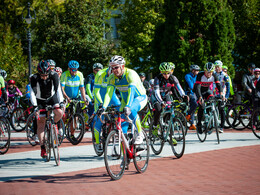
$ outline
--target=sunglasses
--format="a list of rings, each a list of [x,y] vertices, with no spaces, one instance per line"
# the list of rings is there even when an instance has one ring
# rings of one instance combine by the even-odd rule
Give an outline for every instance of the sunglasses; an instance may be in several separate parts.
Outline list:
[[[74,72],[78,70],[77,68],[70,68],[70,70]]]
[[[260,72],[256,72],[253,74],[257,75],[260,75]]]
[[[51,66],[50,69],[53,70],[56,68],[53,66]]]
[[[171,74],[171,72],[162,72],[163,75],[167,75]]]
[[[112,70],[116,70],[120,68],[120,66],[115,66],[117,67],[111,67]]]

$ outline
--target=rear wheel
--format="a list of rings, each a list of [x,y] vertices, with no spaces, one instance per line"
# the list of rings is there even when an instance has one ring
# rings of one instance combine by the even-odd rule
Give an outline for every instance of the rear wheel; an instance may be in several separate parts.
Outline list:
[[[259,108],[257,109],[253,112],[252,117],[251,127],[253,132],[256,137],[260,139],[260,110]]]
[[[58,133],[58,128],[57,130],[54,124],[52,124],[51,131],[51,144],[52,142],[51,146],[53,150],[54,158],[57,166],[61,165],[60,164],[59,146]]]
[[[247,110],[246,112],[247,108],[245,111],[245,107],[242,105],[237,105],[233,108],[236,110],[237,115],[237,119],[234,125],[233,126],[234,129],[239,130],[244,130],[246,128],[245,125],[246,124],[250,122],[248,121],[247,121],[248,119],[247,118],[248,114],[247,116]],[[245,122],[241,122],[245,119],[246,120]]]
[[[170,127],[169,142],[171,146],[172,150],[174,154],[177,158],[181,158],[183,156],[185,148],[185,135],[184,128],[182,122],[179,118],[170,118],[170,120],[169,120],[171,123],[169,127]]]
[[[215,111],[213,111],[214,119],[214,127],[216,131],[217,140],[218,144],[220,143],[219,134],[219,129],[218,125],[219,127],[217,112]]]
[[[177,110],[175,110],[174,113],[176,118],[180,119],[181,123],[182,122],[185,134],[186,137],[186,135],[188,130],[187,121],[184,115],[184,114]]]
[[[10,127],[8,123],[7,123],[3,117],[0,117],[0,154],[4,154],[9,150],[10,144]]]
[[[26,125],[26,121],[28,117],[28,112],[24,111],[26,110],[21,107],[17,107],[19,108],[15,108],[11,115],[11,125],[14,130],[18,132],[25,130]]]
[[[118,132],[113,130],[109,134],[106,141],[104,153],[104,158],[106,169],[108,173],[112,179],[116,180],[120,179],[123,175],[125,170],[126,164],[126,153],[124,144],[120,141],[119,143],[119,136]]]
[[[143,136],[143,140],[142,144],[138,145],[134,145],[134,159],[133,159],[136,170],[140,173],[141,173],[145,172],[148,166],[150,152],[149,149],[149,141],[147,136],[145,132],[146,131],[142,131]]]
[[[153,125],[151,125],[149,131],[149,137],[152,151],[153,151],[155,155],[159,155],[161,152],[163,148],[164,144],[163,138],[163,134],[162,129],[160,124],[160,126],[158,130],[159,131],[157,131],[153,129]]]

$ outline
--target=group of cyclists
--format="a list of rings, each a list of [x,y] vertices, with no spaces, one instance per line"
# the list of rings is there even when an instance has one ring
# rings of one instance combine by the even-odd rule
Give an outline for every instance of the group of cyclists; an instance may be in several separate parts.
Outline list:
[[[88,107],[88,112],[89,116],[96,112],[96,122],[92,124],[96,142],[100,150],[102,149],[100,144],[101,120],[98,119],[109,106],[114,105],[119,111],[123,111],[123,117],[128,116],[133,122],[138,133],[134,144],[141,144],[143,141],[143,137],[140,118],[138,113],[146,107],[148,101],[150,101],[153,108],[153,120],[152,122],[153,134],[158,134],[160,114],[165,106],[174,99],[185,102],[189,105],[189,109],[185,117],[190,124],[189,130],[197,130],[201,135],[202,131],[203,104],[204,100],[217,97],[223,101],[225,101],[229,98],[230,94],[234,94],[231,80],[227,73],[228,68],[219,60],[213,62],[208,62],[204,65],[203,70],[197,65],[191,65],[189,73],[185,75],[185,88],[182,87],[174,72],[175,68],[175,64],[171,62],[162,62],[159,66],[160,73],[148,82],[145,73],[138,74],[136,71],[126,67],[125,59],[121,56],[115,55],[110,59],[108,68],[104,68],[100,62],[93,65],[93,72],[84,79],[83,73],[78,70],[80,65],[77,61],[73,60],[69,61],[67,70],[63,73],[61,68],[56,66],[56,63],[52,60],[41,60],[37,67],[37,73],[29,76],[30,81],[26,88],[26,98],[30,99],[30,103],[39,118],[37,121],[37,133],[41,150],[41,157],[45,158],[47,156],[45,147],[43,142],[45,121],[45,113],[39,112],[48,105],[52,105],[55,108],[54,113],[55,114],[54,121],[59,132],[62,131],[58,123],[66,115],[65,102],[71,102],[72,99],[83,100]],[[242,84],[246,92],[246,97],[252,101],[255,106],[259,106],[260,90],[260,84],[259,79],[260,73],[260,69],[256,68],[255,64],[249,64],[248,68],[249,73],[245,75],[242,80]],[[13,97],[22,95],[20,91],[13,80],[4,81],[7,75],[4,70],[0,70],[1,75],[0,78],[1,97],[3,102],[11,102]],[[223,108],[219,106],[219,111],[221,118],[219,132],[223,133],[225,118],[225,113]],[[129,123],[125,122],[121,124],[123,132],[127,133]],[[197,123],[195,126],[195,111],[199,106]],[[71,132],[71,140],[76,139]]]

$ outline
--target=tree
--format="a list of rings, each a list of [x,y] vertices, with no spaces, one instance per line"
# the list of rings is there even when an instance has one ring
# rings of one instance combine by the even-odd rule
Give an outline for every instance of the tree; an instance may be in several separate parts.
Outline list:
[[[234,75],[234,69],[232,65],[233,60],[231,54],[234,47],[235,36],[232,13],[226,1],[210,1],[206,0],[190,1],[186,0],[178,1],[165,0],[164,11],[165,9],[165,22],[157,27],[157,28],[153,46],[153,56],[157,66],[164,61],[172,61],[176,66],[175,72],[179,78],[184,78],[184,75],[189,71],[188,67],[192,64],[197,64],[202,68],[207,61],[221,60],[224,64],[228,66],[232,76]]]

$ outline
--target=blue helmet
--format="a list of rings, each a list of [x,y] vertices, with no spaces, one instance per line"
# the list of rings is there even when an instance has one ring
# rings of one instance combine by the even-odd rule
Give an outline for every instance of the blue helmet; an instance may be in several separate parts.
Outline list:
[[[68,67],[70,68],[74,68],[78,69],[79,67],[79,63],[77,61],[73,60],[71,60],[70,62],[69,60]]]

